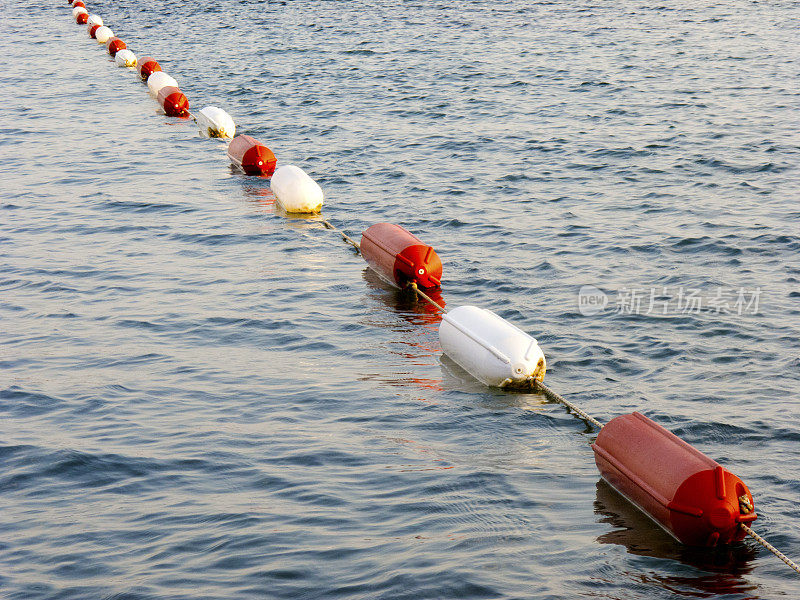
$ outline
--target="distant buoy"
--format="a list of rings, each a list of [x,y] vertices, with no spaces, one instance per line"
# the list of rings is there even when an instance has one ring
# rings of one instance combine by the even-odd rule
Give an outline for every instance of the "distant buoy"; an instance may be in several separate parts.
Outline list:
[[[166,114],[171,117],[183,117],[188,115],[189,103],[187,98],[177,86],[163,86],[158,93],[157,100]]]
[[[400,226],[389,223],[379,223],[373,225],[363,232],[360,246],[362,255],[372,269],[383,279],[392,285],[401,288],[412,282],[424,288],[435,288],[440,286],[442,274],[442,262],[432,247],[425,244],[415,236]]]
[[[157,70],[150,75],[147,79],[148,88],[151,94],[156,98],[163,87],[178,87],[176,80],[162,71],[161,70]]]
[[[79,13],[76,17],[76,23],[79,24],[86,24],[88,21],[88,13],[84,12],[83,13]]]
[[[240,168],[248,175],[263,175],[268,176],[272,175],[275,169],[276,159],[271,150],[250,136],[244,135],[239,135],[232,140],[228,147],[228,154],[230,161]]]
[[[697,546],[713,546],[742,540],[745,534],[738,523],[748,524],[756,519],[752,495],[743,482],[714,461],[670,432],[638,412],[615,417],[602,428],[593,446],[597,466],[603,478],[626,498],[645,512],[683,544]]]
[[[490,311],[473,306],[460,306],[445,314],[439,328],[439,338],[443,352],[466,371],[486,385],[492,387],[509,387],[530,385],[532,379],[542,380],[546,370],[546,359],[536,339]]]
[[[87,8],[86,7],[85,3],[81,0],[73,0],[72,4],[70,5],[74,8],[72,9],[80,7],[85,8]]]
[[[105,44],[110,38],[114,36],[114,32],[108,27],[104,25],[99,28],[95,31],[95,38],[99,44]]]
[[[89,25],[87,29],[88,33],[91,38],[95,38],[96,36],[96,31],[103,26],[94,24],[95,25]]]
[[[158,62],[148,56],[146,57],[142,57],[138,62],[138,72],[141,78],[146,81],[154,73],[162,70]]]
[[[88,17],[87,23],[89,26],[94,25],[102,26],[103,25],[103,21],[101,17],[99,15],[95,14],[90,14]]]
[[[88,20],[88,11],[85,7],[81,6],[80,6],[73,8],[72,12],[73,18],[75,18],[80,14],[86,14]]]
[[[323,191],[315,181],[299,167],[292,165],[284,165],[275,170],[270,182],[270,187],[278,202],[287,213],[311,214],[320,212],[323,204]]]
[[[117,66],[122,67],[135,67],[137,64],[137,59],[134,53],[127,49],[122,49],[116,53],[115,58],[115,62]]]
[[[233,119],[226,111],[214,106],[207,106],[200,110],[196,116],[198,126],[203,134],[215,138],[235,138],[236,127]]]
[[[126,44],[120,38],[116,37],[112,37],[107,40],[106,45],[109,54],[113,57],[119,51],[127,48]]]

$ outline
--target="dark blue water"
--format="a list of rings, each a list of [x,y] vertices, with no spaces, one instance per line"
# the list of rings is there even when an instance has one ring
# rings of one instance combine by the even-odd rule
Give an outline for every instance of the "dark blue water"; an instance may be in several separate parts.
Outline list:
[[[290,218],[276,212],[267,181],[232,172],[222,142],[200,138],[191,122],[165,118],[132,72],[117,67],[71,18],[66,2],[2,3],[0,151],[0,597],[11,599],[488,598],[800,598],[800,581],[785,565],[750,542],[712,552],[681,547],[601,482],[592,457],[593,431],[542,396],[486,389],[440,355],[436,313],[382,284],[342,242],[313,219]],[[213,103],[234,115],[240,130],[266,142],[281,162],[301,165],[326,191],[324,216],[354,234],[379,220],[401,224],[435,247],[445,264],[443,295],[450,307],[468,303],[491,309],[537,337],[548,359],[547,383],[602,420],[638,409],[737,473],[753,491],[759,516],[754,528],[795,559],[800,555],[799,367],[800,307],[798,17],[797,2],[701,1],[676,5],[633,2],[265,2],[223,0],[213,3],[99,0],[90,4],[137,55],[152,55],[176,78],[195,109]],[[578,303],[582,286],[596,286],[608,303],[595,315]]]

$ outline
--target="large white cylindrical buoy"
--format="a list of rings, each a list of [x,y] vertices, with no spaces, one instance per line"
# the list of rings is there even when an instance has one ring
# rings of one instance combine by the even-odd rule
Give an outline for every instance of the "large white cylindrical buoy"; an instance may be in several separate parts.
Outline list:
[[[276,170],[272,176],[270,186],[278,202],[287,213],[317,213],[321,211],[323,200],[323,192],[319,185],[299,167],[292,165],[283,165]]]
[[[95,14],[90,14],[88,17],[87,21],[87,25],[91,26],[92,25],[97,25],[101,26],[103,25],[103,21],[101,17],[99,15]]]
[[[474,377],[486,385],[493,387],[509,387],[530,385],[532,379],[543,380],[546,368],[546,359],[535,338],[524,332],[491,311],[473,306],[460,306],[444,314],[439,330],[440,343],[444,353]]]
[[[117,66],[122,67],[133,67],[137,66],[137,59],[134,53],[127,49],[122,49],[116,53],[115,57],[115,62]]]
[[[196,117],[197,123],[202,133],[210,137],[219,138],[231,138],[235,137],[236,126],[231,116],[223,110],[214,106],[207,106],[200,110]]]
[[[99,44],[105,44],[110,38],[114,36],[114,32],[110,28],[106,26],[100,26],[95,32],[95,38]]]
[[[87,14],[88,16],[88,10],[84,7],[80,6],[76,6],[78,7],[73,8],[72,12],[73,18],[76,18],[78,14]]]
[[[156,71],[149,76],[147,80],[147,84],[151,95],[157,97],[160,90],[164,87],[170,86],[173,87],[178,87],[176,80],[162,71]]]

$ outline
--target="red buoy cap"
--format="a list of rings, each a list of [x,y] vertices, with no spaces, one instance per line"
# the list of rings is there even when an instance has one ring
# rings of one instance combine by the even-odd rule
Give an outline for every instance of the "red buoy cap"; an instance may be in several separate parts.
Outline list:
[[[73,8],[80,7],[86,8],[86,7],[85,3],[81,0],[75,0],[72,2],[72,6]]]
[[[392,285],[403,287],[410,283],[415,283],[424,288],[437,288],[441,286],[442,268],[441,260],[432,247],[424,243],[401,226],[389,223],[377,223],[363,232],[361,242],[361,254],[373,270]]]
[[[88,21],[88,13],[83,12],[76,15],[76,23],[79,24],[86,24]]]
[[[189,101],[179,88],[172,86],[166,86],[161,88],[158,94],[158,101],[164,111],[168,116],[175,117],[180,117],[187,116],[189,107]]]
[[[96,38],[96,32],[99,27],[101,27],[101,25],[97,24],[93,24],[88,27],[88,32],[90,37],[92,38]]]
[[[739,524],[748,524],[757,518],[750,491],[740,479],[690,445],[643,415],[636,412],[612,419],[600,432],[593,446],[596,463],[604,479],[623,495],[648,514],[681,542],[695,546],[712,546],[740,541],[746,534]]]
[[[147,56],[138,60],[138,71],[141,78],[146,81],[152,73],[162,70],[158,62],[151,57]]]
[[[239,135],[232,140],[228,147],[228,155],[231,161],[249,175],[262,175],[271,176],[275,169],[276,159],[272,151],[267,147],[248,135]]]
[[[126,44],[119,38],[114,36],[108,39],[106,43],[106,46],[110,55],[115,56],[118,51],[127,48]]]

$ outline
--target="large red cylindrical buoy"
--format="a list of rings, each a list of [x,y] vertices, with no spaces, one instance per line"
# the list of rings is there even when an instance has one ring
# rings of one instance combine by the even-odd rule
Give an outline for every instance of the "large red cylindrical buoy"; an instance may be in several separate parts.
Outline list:
[[[187,116],[189,107],[189,101],[179,88],[172,86],[165,86],[159,90],[157,99],[162,108],[168,116],[175,117],[180,117]]]
[[[425,244],[405,229],[397,225],[389,223],[377,223],[363,232],[361,242],[361,254],[373,270],[392,285],[403,287],[409,283],[414,283],[424,288],[438,288],[441,284],[442,262],[432,247]]]
[[[108,52],[111,56],[115,56],[118,51],[127,48],[126,44],[118,37],[114,36],[107,40],[106,45]]]
[[[157,61],[151,57],[147,56],[140,59],[138,63],[138,71],[141,78],[146,81],[152,73],[158,71],[162,71],[161,67]]]
[[[740,479],[693,447],[640,413],[635,412],[614,418],[601,430],[593,446],[596,463],[604,479],[684,544],[696,546],[712,546],[739,541],[747,534],[738,525],[751,523],[757,516],[753,509],[753,499],[747,487]]]
[[[87,24],[88,20],[88,13],[82,12],[83,13],[79,13],[76,17],[76,23],[79,24]]]
[[[88,30],[89,35],[92,39],[96,37],[96,32],[98,28],[102,26],[97,24],[91,24],[93,25],[89,25]]]
[[[244,135],[239,135],[232,140],[228,147],[228,155],[231,161],[249,175],[262,175],[271,176],[275,170],[276,158],[271,150],[250,136]]]

